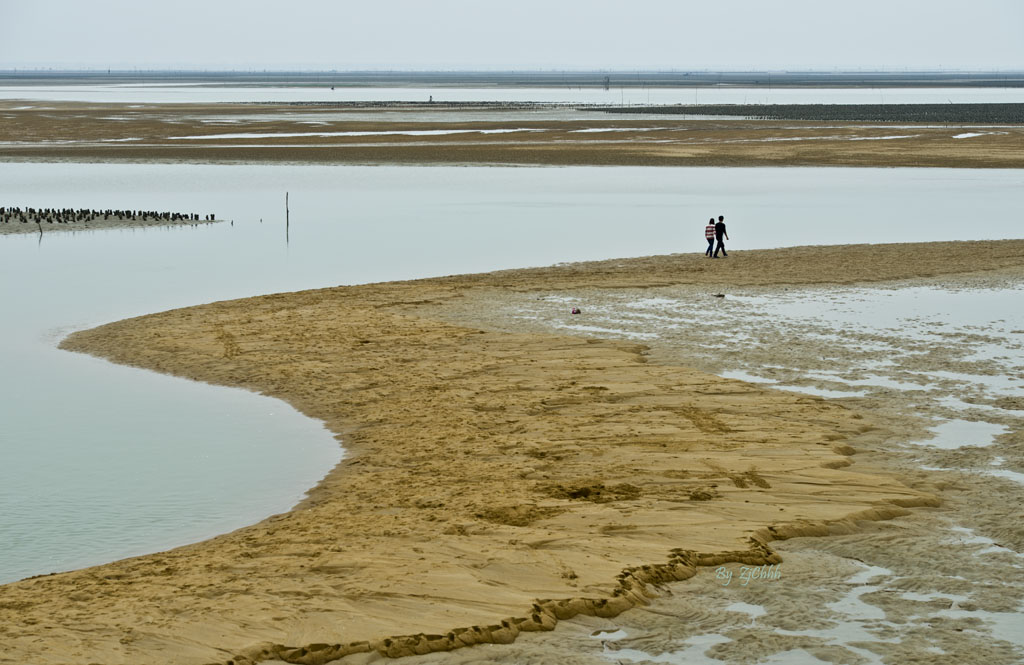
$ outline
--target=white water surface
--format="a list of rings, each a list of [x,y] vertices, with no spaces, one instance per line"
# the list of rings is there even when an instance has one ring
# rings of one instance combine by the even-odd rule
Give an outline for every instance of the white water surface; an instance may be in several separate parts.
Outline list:
[[[55,349],[66,332],[141,314],[212,301],[307,288],[681,251],[704,251],[703,226],[710,214],[726,213],[734,249],[806,244],[996,238],[1019,236],[1016,215],[1024,203],[1024,176],[1018,171],[855,169],[494,168],[107,164],[0,164],[0,206],[136,208],[217,214],[234,222],[190,228],[121,230],[0,236],[0,296],[5,334],[0,363],[0,582],[112,560],[202,539],[288,509],[340,458],[340,447],[324,429],[278,402],[240,391],[204,386]],[[980,217],[991,220],[982,230],[963,221]],[[285,227],[284,194],[290,192],[290,225]]]
[[[934,433],[934,437],[925,441],[917,442],[911,442],[921,445],[934,446],[949,450],[956,449],[966,446],[986,446],[992,444],[995,437],[1007,432],[1007,428],[1001,425],[980,421],[970,421],[958,419],[943,422],[930,428]]]

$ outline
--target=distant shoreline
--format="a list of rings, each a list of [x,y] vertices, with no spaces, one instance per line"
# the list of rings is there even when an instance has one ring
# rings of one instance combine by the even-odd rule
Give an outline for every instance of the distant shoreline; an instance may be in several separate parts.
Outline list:
[[[252,163],[577,166],[824,166],[972,168],[1024,168],[1024,104],[904,105],[788,105],[773,109],[752,105],[679,106],[647,111],[634,107],[462,103],[205,103],[141,104],[82,102],[26,103],[0,100],[0,160],[42,162]],[[771,113],[809,116],[813,119],[753,119],[744,116]]]
[[[654,114],[679,114],[709,116],[741,116],[748,119],[773,120],[889,122],[907,122],[922,123],[937,122],[993,124],[1024,124],[1024,103],[987,103],[949,104],[707,104],[630,107],[599,107],[600,111],[637,115]]]
[[[1024,124],[1024,103],[896,104],[830,104],[826,103],[784,104],[687,104],[628,106],[609,106],[605,104],[590,104],[539,102],[471,101],[418,102],[414,101],[302,101],[298,102],[277,102],[273,105],[305,108],[356,110],[406,109],[445,111],[450,110],[479,110],[496,111],[570,109],[585,111],[598,111],[610,114],[704,116],[708,119],[787,120],[860,122],[932,122],[998,124]],[[264,106],[262,102],[246,102],[251,106]]]
[[[570,70],[537,71],[531,70],[455,71],[270,71],[122,70],[8,70],[0,70],[0,85],[21,85],[67,83],[112,84],[137,83],[182,84],[215,83],[223,85],[328,86],[486,86],[509,87],[722,87],[735,86],[772,88],[785,87],[1024,87],[1024,70],[960,71],[834,71]]]

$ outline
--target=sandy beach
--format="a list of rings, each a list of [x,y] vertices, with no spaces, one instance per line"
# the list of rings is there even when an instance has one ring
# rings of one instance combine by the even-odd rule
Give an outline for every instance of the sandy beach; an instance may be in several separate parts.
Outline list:
[[[708,591],[706,573],[727,562],[756,566],[806,565],[808,554],[785,548],[790,537],[840,543],[898,518],[919,528],[957,497],[947,478],[901,468],[879,452],[920,425],[911,417],[713,376],[665,349],[626,341],[557,334],[539,327],[513,327],[501,313],[507,300],[590,288],[613,292],[684,288],[717,293],[728,288],[784,289],[805,286],[992,277],[1018,282],[1024,274],[1024,241],[813,247],[731,253],[728,262],[673,255],[280,294],[204,305],[123,321],[70,335],[63,348],[215,384],[239,386],[284,399],[309,416],[323,420],[346,449],[346,457],[295,510],[203,543],[69,573],[39,577],[0,587],[0,663],[133,663],[366,662],[382,657],[432,653],[472,663],[477,644],[510,644],[485,652],[497,662],[515,662],[525,652],[538,662],[567,662],[533,634],[554,629],[554,639],[571,640],[587,622],[603,622],[689,584]],[[1005,546],[1020,549],[1019,532],[1000,535]],[[1001,662],[980,650],[974,662]]]

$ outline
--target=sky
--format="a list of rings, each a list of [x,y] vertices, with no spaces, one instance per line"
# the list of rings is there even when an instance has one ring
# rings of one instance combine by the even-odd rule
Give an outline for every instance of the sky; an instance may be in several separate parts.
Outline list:
[[[408,69],[474,70],[519,69],[780,70],[882,69],[1024,70],[1024,0],[859,0],[839,3],[828,0],[578,0],[514,0],[379,0],[372,2],[313,0],[174,0],[0,0],[0,68],[314,70]]]

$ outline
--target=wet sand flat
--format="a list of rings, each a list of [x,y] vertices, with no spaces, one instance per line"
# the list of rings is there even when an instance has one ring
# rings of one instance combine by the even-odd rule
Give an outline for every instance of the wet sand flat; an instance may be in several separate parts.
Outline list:
[[[339,434],[348,455],[296,510],[203,543],[71,573],[30,579],[0,588],[0,662],[325,662],[350,653],[401,655],[512,641],[519,633],[549,629],[572,616],[610,617],[645,602],[653,584],[682,579],[723,562],[775,563],[771,542],[793,536],[855,532],[861,525],[941,503],[935,488],[915,486],[857,455],[877,448],[894,434],[884,418],[817,398],[777,391],[688,369],[684,361],[650,357],[639,344],[525,332],[504,332],[468,317],[461,306],[469,295],[486,303],[488,293],[683,285],[774,285],[852,283],[982,272],[1020,275],[1024,269],[1024,241],[799,248],[732,253],[728,261],[708,261],[699,256],[653,257],[275,295],[194,307],[115,323],[68,337],[65,348],[204,381],[245,387],[284,399]]]
[[[1018,124],[992,124],[761,120],[630,115],[537,106],[507,108],[433,105],[347,106],[264,104],[182,104],[166,105],[0,102],[0,159],[36,161],[289,162],[295,163],[396,164],[629,165],[662,166],[891,166],[986,168],[1019,168],[1024,166],[1024,128]]]
[[[944,662],[1016,665],[1024,652],[1024,587],[1015,573],[1024,557],[1024,533],[1013,511],[1024,499],[1024,372],[1024,320],[1012,305],[1024,294],[1020,271],[996,271],[868,284],[769,287],[704,284],[659,287],[516,292],[494,289],[474,291],[444,309],[444,319],[502,330],[643,341],[650,362],[690,365],[707,372],[803,393],[826,395],[853,409],[880,417],[893,435],[878,448],[860,449],[853,459],[858,467],[874,465],[942,498],[941,506],[825,538],[796,538],[771,544],[784,558],[777,578],[741,580],[742,566],[725,566],[735,579],[720,578],[718,569],[701,569],[693,579],[664,590],[653,605],[609,619],[583,617],[563,623],[555,634],[530,636],[510,648],[488,652],[488,663],[522,663],[541,652],[553,662],[593,665],[632,660],[695,664],[770,662]],[[452,664],[473,661],[455,652],[433,662]],[[567,315],[573,306],[583,308],[580,316]]]

